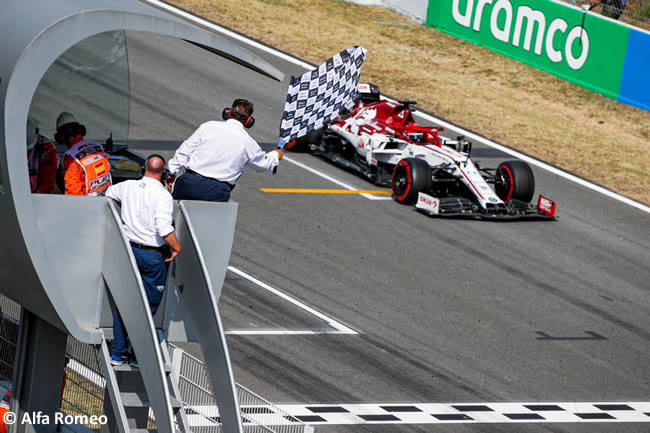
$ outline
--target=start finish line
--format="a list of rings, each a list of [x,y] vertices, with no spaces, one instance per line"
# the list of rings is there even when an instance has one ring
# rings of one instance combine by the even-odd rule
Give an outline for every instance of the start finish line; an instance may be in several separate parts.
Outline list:
[[[312,425],[398,424],[498,423],[592,423],[597,422],[624,423],[635,422],[650,423],[650,402],[537,402],[533,403],[387,403],[345,404],[290,404],[276,405],[280,410],[287,414],[287,424],[296,419]],[[190,425],[194,427],[211,426],[218,415],[218,409],[214,406],[191,406],[188,415]],[[242,406],[243,417],[262,423],[272,415],[267,407],[261,408]]]

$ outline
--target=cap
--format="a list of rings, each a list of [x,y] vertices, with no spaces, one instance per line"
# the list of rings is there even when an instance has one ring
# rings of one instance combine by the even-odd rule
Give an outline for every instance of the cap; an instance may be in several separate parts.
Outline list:
[[[56,128],[57,130],[61,127],[67,124],[72,123],[79,123],[73,114],[69,112],[61,112],[57,118],[56,123]]]

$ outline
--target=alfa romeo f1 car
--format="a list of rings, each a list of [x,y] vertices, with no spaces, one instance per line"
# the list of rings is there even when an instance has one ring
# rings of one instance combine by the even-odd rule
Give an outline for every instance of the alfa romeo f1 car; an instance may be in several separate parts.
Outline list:
[[[343,114],[320,130],[314,131],[285,146],[289,150],[307,150],[359,175],[380,186],[392,186],[393,198],[401,204],[415,205],[418,210],[431,216],[477,217],[492,219],[554,219],[556,210],[556,203],[540,194],[536,204],[531,203],[535,187],[533,171],[527,163],[519,160],[505,161],[495,169],[482,168],[470,159],[472,144],[460,136],[453,140],[443,139],[438,135],[444,128],[418,125],[413,117],[415,101],[390,101],[380,99],[378,87],[368,84],[360,84],[359,91],[361,97],[350,113]]]

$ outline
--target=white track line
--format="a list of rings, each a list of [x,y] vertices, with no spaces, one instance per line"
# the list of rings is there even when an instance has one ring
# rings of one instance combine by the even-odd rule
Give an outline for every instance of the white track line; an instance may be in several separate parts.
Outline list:
[[[70,359],[67,366],[69,369],[80,375],[97,386],[103,388],[105,385],[105,380],[102,373],[99,373],[86,366],[78,361],[74,359]],[[75,382],[71,378],[70,382]]]
[[[359,189],[346,183],[345,183],[325,173],[315,169],[288,156],[284,156],[283,160],[302,168],[325,179],[348,190],[355,191]],[[367,193],[359,194],[359,195],[371,200],[392,200],[392,197],[382,196],[377,196]]]
[[[648,213],[650,213],[650,207],[621,195],[543,162],[469,131],[432,115],[420,112],[415,113],[423,118],[435,122],[446,128],[455,130],[473,140],[494,148],[575,183]],[[214,31],[220,33],[299,66],[307,70],[312,70],[316,66],[250,39],[202,18],[181,10],[158,0],[144,0],[149,3],[172,14]],[[371,200],[385,200],[387,197],[375,197]]]
[[[251,282],[285,300],[309,313],[318,318],[328,323],[328,325],[339,331],[340,334],[357,335],[359,333],[332,318],[322,313],[300,301],[271,286],[268,284],[237,268],[233,266],[228,266],[228,270]]]
[[[157,8],[194,23],[202,27],[207,28],[231,38],[247,44],[262,51],[264,51],[284,60],[302,67],[308,70],[314,69],[314,65],[296,58],[293,56],[286,54],[225,28],[218,25],[203,18],[182,10],[164,2],[157,0],[143,0],[148,3]]]
[[[350,332],[337,330],[325,329],[303,330],[277,329],[234,329],[225,331],[225,334],[230,335],[258,336],[279,335],[350,335]]]

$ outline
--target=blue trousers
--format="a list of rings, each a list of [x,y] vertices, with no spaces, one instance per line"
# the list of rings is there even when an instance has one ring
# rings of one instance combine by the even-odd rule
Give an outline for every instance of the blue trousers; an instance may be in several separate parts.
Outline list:
[[[214,179],[210,179],[193,173],[185,173],[176,180],[174,185],[174,189],[172,194],[174,199],[179,200],[197,200],[219,202],[229,201],[231,190],[230,186],[224,182],[219,181]]]
[[[141,249],[133,247],[132,249],[143,283],[144,288],[152,315],[156,313],[165,290],[168,270],[168,266],[164,261],[163,252]],[[126,357],[128,354],[128,334],[118,310],[116,309],[114,313],[114,322],[113,327],[114,337],[112,345],[112,355],[116,357]]]

